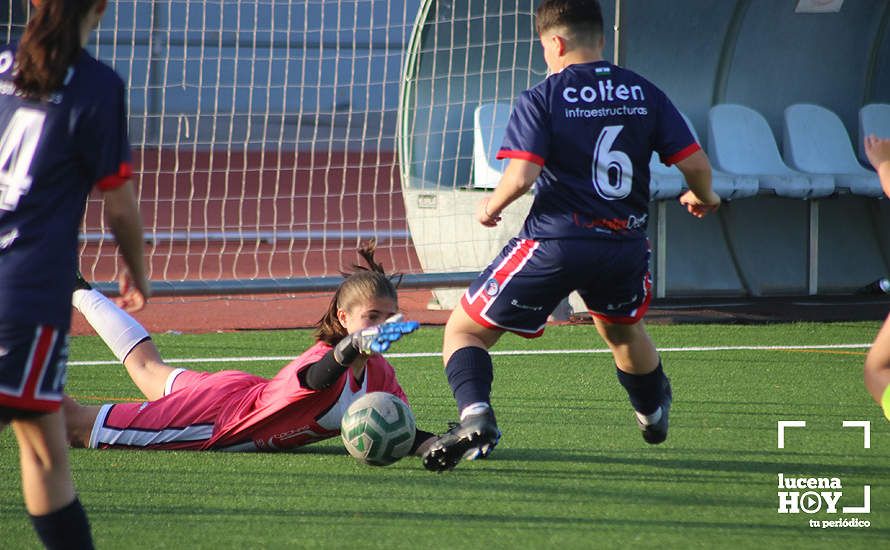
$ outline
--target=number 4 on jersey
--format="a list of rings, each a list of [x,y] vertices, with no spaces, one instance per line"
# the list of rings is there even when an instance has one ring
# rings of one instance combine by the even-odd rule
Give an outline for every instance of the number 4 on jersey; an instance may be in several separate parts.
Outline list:
[[[593,158],[593,182],[596,192],[603,198],[607,200],[619,200],[625,198],[631,193],[633,180],[633,163],[627,154],[612,147],[619,134],[623,129],[622,125],[604,127],[598,137]],[[615,170],[614,178],[610,173]]]
[[[29,191],[32,180],[30,173],[30,167],[40,139],[45,118],[45,113],[36,110],[25,108],[19,108],[13,115],[9,123],[0,138],[0,210],[14,211],[21,197]]]

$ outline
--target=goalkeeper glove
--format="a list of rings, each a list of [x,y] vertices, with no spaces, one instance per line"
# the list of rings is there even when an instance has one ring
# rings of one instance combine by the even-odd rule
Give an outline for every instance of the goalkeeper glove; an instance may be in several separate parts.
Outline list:
[[[334,348],[334,358],[340,365],[347,365],[354,361],[359,354],[369,355],[373,353],[382,353],[389,349],[392,343],[399,340],[403,335],[413,332],[419,328],[419,323],[415,321],[401,321],[403,317],[400,313],[387,319],[383,324],[351,333],[340,341]]]

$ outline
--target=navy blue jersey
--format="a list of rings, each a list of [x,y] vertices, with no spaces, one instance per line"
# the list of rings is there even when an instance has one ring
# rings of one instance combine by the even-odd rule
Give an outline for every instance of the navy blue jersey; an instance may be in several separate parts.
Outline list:
[[[48,324],[66,329],[70,325],[71,302],[77,258],[78,232],[88,195],[94,184],[105,190],[122,185],[131,175],[131,153],[127,133],[124,84],[114,71],[83,51],[69,71],[62,88],[39,101],[23,99],[17,92],[12,80],[15,46],[0,47],[0,320],[7,323]]]
[[[700,149],[680,113],[661,90],[637,74],[604,61],[571,65],[520,95],[515,104],[498,157],[529,160],[543,167],[533,204],[519,237],[534,239],[559,238],[644,238],[648,217],[649,187],[649,163],[654,150],[667,165],[678,162]]]

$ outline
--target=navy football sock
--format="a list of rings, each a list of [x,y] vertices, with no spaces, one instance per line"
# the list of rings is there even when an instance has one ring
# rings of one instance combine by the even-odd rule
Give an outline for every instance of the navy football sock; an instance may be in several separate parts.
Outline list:
[[[651,372],[643,375],[636,375],[624,372],[616,367],[616,371],[619,381],[628,393],[629,399],[635,411],[647,415],[654,413],[659,407],[665,398],[664,383],[665,376],[660,360],[657,368]]]
[[[491,358],[487,350],[477,347],[465,347],[454,352],[449,360],[445,370],[451,388],[458,405],[458,410],[461,411],[468,405],[481,402],[490,403],[490,395],[493,377],[493,368]]]
[[[93,548],[93,544],[88,520],[84,510],[78,498],[76,496],[73,501],[64,507],[48,514],[39,516],[29,515],[33,526],[44,546],[48,549],[72,549],[85,550]]]

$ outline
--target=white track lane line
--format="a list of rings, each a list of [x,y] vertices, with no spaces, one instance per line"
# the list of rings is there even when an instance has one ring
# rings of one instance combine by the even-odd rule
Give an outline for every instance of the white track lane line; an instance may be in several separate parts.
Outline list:
[[[728,351],[763,351],[861,349],[870,347],[872,343],[857,343],[853,344],[797,345],[752,346],[712,346],[670,347],[658,348],[658,352],[705,352]],[[257,357],[186,358],[165,359],[164,363],[171,364],[229,363],[248,362],[279,361],[292,361],[294,356],[261,356]],[[607,349],[555,349],[553,350],[506,350],[490,352],[494,356],[551,355],[584,354],[606,354],[611,352]],[[439,357],[441,352],[421,352],[419,353],[395,353],[385,354],[390,358],[420,358]],[[118,361],[69,361],[68,366],[74,366],[120,365]]]

